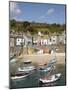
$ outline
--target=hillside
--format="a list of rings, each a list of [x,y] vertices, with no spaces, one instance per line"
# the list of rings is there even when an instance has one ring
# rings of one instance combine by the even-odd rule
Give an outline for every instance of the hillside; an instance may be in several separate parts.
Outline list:
[[[62,34],[62,31],[66,30],[66,25],[64,24],[60,25],[60,24],[53,23],[53,24],[42,23],[30,22],[26,21],[22,22],[24,21],[19,22],[14,20],[10,20],[10,29],[15,31],[18,32],[28,32],[28,31],[32,34],[37,34],[35,33],[42,32],[43,34],[47,34],[54,33],[55,32],[60,34],[61,32]]]

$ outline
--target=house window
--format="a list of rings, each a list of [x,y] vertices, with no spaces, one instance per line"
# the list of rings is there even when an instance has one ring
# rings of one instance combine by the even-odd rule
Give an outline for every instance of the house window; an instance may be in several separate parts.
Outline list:
[[[55,40],[52,41],[55,42]]]
[[[55,38],[55,36],[52,37]]]
[[[51,42],[51,37],[50,40]]]

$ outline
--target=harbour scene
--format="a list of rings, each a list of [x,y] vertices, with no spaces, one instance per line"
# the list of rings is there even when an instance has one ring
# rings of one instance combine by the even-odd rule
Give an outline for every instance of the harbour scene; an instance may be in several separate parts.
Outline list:
[[[10,29],[9,34],[10,32],[9,41],[9,81],[10,89],[25,88],[42,87],[62,86],[64,86],[66,85],[66,31],[65,14],[65,9],[66,9],[64,4],[47,4],[37,3],[19,2],[12,2],[12,1],[8,4],[10,4],[10,21],[9,19],[10,25]],[[40,17],[40,12],[39,12],[41,9],[41,15],[43,14],[44,16],[44,13],[42,10],[43,7],[43,10],[47,11],[47,13],[44,17],[42,16]],[[31,22],[29,18],[27,18],[27,16],[28,14],[28,17],[32,17],[31,20]],[[39,19],[41,20],[37,20],[37,16],[41,18]],[[61,19],[60,18],[57,22],[56,18],[58,19],[59,16]],[[56,15],[58,12],[59,14],[57,18]],[[55,10],[55,11],[52,9],[53,7]],[[22,11],[22,10],[24,10],[23,14]],[[58,7],[60,8],[58,11]],[[34,18],[34,14],[36,14],[35,16]],[[48,17],[52,17],[52,19],[50,18]],[[21,20],[19,19],[20,17],[21,19]],[[33,11],[34,9],[34,13]],[[16,19],[15,17],[16,15]],[[47,19],[48,18],[50,19]]]
[[[20,63],[20,62],[15,61],[14,64],[15,64],[13,68],[13,66],[11,66],[12,72],[13,73],[16,71],[16,72],[13,76],[11,73],[10,80],[10,84],[12,88],[23,88],[38,87],[43,87],[47,86],[45,87],[52,86],[64,86],[66,83],[65,78],[66,80],[65,69],[65,64],[60,62],[61,63],[57,63],[56,57],[55,57],[51,60],[47,62],[49,63],[46,64],[42,64],[44,65],[40,64],[37,66],[33,61],[33,64],[31,60],[26,60]],[[53,79],[50,81],[51,78],[49,78],[53,75],[54,75],[54,79]],[[49,80],[47,84],[46,80]],[[14,72],[13,71],[15,68],[16,70]],[[59,75],[57,76],[55,78],[55,75]],[[63,57],[62,60],[64,59]]]

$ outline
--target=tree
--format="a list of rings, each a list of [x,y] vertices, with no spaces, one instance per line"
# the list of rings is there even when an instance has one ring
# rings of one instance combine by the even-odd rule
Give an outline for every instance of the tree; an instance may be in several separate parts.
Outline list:
[[[10,20],[10,27],[11,29],[15,29],[16,27],[16,22],[13,18],[13,20]]]
[[[30,23],[26,21],[24,22],[23,23],[24,32],[27,32],[27,30],[30,25]]]
[[[29,25],[28,30],[32,35],[37,33],[37,30],[31,26],[30,27]]]

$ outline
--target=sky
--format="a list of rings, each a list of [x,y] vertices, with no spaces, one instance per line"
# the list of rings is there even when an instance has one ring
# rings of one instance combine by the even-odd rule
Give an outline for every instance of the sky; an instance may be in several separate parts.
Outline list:
[[[10,18],[11,20],[14,19],[17,21],[24,21],[35,22],[46,23],[50,23],[50,24],[54,23],[61,24],[65,24],[65,5],[63,4],[54,4],[40,3],[35,3],[21,2],[10,2],[10,7],[9,5],[10,10],[9,8],[10,14]]]

